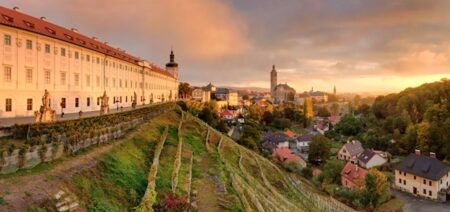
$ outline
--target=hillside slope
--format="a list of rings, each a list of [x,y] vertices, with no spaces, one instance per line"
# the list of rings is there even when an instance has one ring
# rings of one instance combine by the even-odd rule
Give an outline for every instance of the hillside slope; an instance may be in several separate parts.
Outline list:
[[[321,194],[300,177],[286,173],[264,157],[239,145],[229,138],[214,130],[193,116],[174,111],[158,116],[142,126],[108,151],[97,156],[94,163],[69,175],[60,174],[44,180],[53,187],[48,189],[48,195],[40,196],[26,195],[28,199],[26,208],[38,208],[53,211],[59,208],[74,206],[81,211],[150,211],[154,209],[158,211],[176,211],[187,208],[186,204],[173,204],[177,202],[189,202],[199,211],[350,211],[351,209],[329,197]],[[54,199],[56,193],[64,194],[58,200]]]

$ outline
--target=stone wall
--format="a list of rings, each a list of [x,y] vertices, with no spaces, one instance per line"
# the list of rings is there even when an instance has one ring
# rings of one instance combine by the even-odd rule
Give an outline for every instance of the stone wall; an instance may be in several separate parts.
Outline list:
[[[109,142],[121,138],[127,134],[127,132],[144,123],[148,119],[148,115],[147,118],[142,117],[133,119],[133,120],[106,127],[98,130],[101,133],[77,140],[76,142],[71,143],[65,133],[60,133],[57,140],[47,144],[32,146],[26,149],[14,149],[13,151],[0,153],[0,174],[14,173],[20,169],[30,169],[41,163],[53,161],[65,155],[72,155],[85,148]],[[168,107],[156,112],[151,112],[147,114],[153,117],[169,110],[173,109],[173,107]],[[42,135],[42,139],[46,140],[49,135]]]

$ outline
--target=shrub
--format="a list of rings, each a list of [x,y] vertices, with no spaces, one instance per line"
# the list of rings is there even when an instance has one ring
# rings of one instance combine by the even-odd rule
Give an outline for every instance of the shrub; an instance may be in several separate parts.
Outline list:
[[[300,171],[301,167],[299,163],[294,161],[287,161],[282,164],[283,168],[289,172],[296,172],[298,173]]]
[[[310,167],[306,167],[301,170],[301,175],[307,179],[311,179],[312,177],[312,169]]]

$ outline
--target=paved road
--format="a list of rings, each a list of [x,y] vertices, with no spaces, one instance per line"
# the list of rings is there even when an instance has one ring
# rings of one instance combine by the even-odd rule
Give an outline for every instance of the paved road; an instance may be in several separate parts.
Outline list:
[[[393,194],[405,203],[404,210],[406,212],[439,212],[450,211],[450,202],[442,203],[432,201],[416,197],[412,195],[391,189],[391,193]]]

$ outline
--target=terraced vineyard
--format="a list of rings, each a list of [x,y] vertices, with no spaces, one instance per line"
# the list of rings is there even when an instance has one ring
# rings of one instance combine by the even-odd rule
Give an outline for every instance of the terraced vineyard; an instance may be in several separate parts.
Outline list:
[[[351,211],[351,209],[329,197],[319,193],[299,176],[289,174],[262,156],[239,145],[231,139],[210,127],[200,120],[186,113],[172,111],[159,116],[143,125],[110,151],[99,155],[95,165],[80,171],[64,180],[64,184],[58,184],[57,189],[62,191],[78,200],[79,207],[91,211],[172,211],[187,210],[210,211]],[[170,199],[174,197],[187,203],[185,208],[170,208]],[[55,200],[49,200],[43,204],[46,210]]]

